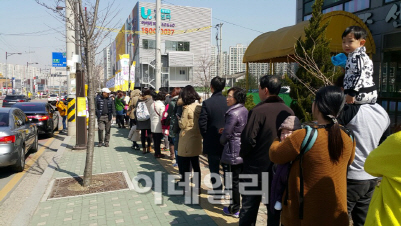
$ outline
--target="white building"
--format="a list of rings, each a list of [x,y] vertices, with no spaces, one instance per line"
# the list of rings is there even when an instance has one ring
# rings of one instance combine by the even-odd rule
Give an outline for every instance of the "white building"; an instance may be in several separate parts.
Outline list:
[[[161,4],[161,52],[162,76],[161,87],[183,87],[190,84],[195,86],[199,84],[200,68],[199,64],[204,56],[210,57],[211,47],[211,18],[212,12],[210,8],[191,7]],[[121,30],[126,31],[124,35],[117,34],[116,38],[112,44],[110,49],[112,73],[113,76],[120,71],[119,56],[126,53],[130,54],[130,63],[136,61],[135,74],[135,86],[155,86],[155,31],[156,19],[155,12],[156,4],[147,2],[137,2]]]
[[[238,45],[229,47],[229,75],[234,74],[240,72],[246,71],[246,66],[243,62],[242,64],[244,54],[246,50],[247,47],[241,44],[236,44]]]
[[[211,71],[211,76],[212,78],[218,75],[218,50],[216,46],[212,46],[211,51]],[[229,59],[228,55],[226,51],[223,51],[222,68],[223,66],[223,74],[219,76],[229,75]]]
[[[110,47],[106,47],[103,51],[103,56],[104,72],[104,80],[106,81],[110,78],[112,77],[111,57]]]

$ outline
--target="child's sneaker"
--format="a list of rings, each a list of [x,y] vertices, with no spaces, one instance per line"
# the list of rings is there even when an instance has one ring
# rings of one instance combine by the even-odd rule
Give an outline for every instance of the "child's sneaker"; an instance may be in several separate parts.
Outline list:
[[[223,211],[225,215],[232,216],[236,218],[239,218],[239,210],[237,213],[233,214],[229,211],[228,207],[224,207],[223,210]]]

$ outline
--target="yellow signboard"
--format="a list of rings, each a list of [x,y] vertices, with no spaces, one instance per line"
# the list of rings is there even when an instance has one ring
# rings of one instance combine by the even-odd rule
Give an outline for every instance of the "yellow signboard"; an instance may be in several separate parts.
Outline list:
[[[77,116],[86,117],[86,98],[84,97],[77,97]]]

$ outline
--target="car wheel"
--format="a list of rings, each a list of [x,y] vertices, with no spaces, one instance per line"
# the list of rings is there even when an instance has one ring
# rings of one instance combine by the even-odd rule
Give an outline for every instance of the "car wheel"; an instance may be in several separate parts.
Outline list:
[[[53,126],[47,134],[49,138],[53,137],[54,135],[54,133]]]
[[[38,134],[36,134],[35,137],[35,141],[31,148],[31,152],[33,153],[38,151]]]
[[[22,145],[20,152],[19,159],[18,159],[16,164],[13,167],[14,171],[18,172],[22,172],[24,170],[25,164],[25,145]]]

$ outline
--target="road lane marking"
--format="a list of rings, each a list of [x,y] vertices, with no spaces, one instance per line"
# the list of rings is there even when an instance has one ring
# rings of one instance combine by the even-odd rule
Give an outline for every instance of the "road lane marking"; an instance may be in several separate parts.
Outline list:
[[[0,191],[0,202],[4,201],[3,200],[7,195],[16,185],[25,174],[34,164],[37,160],[43,153],[51,142],[52,140],[53,142],[54,138],[50,138],[35,154],[35,156],[31,158],[27,158],[28,162],[26,162],[25,167],[23,172],[20,172],[15,175]]]

